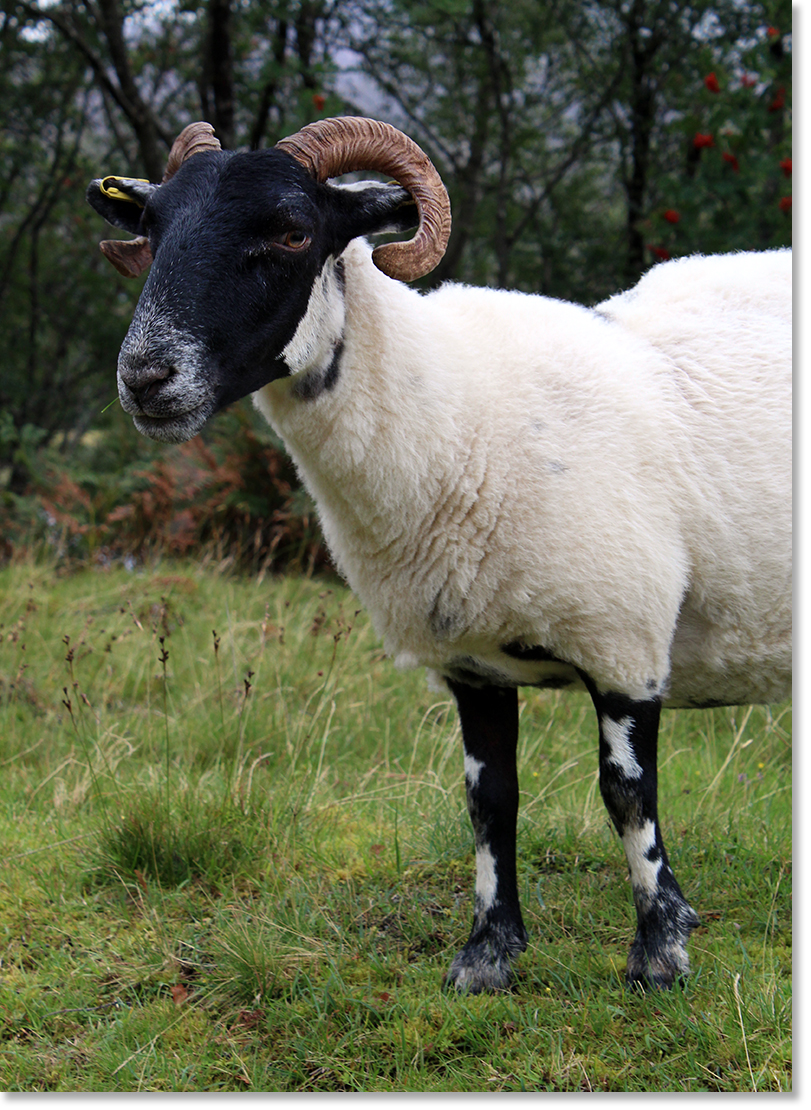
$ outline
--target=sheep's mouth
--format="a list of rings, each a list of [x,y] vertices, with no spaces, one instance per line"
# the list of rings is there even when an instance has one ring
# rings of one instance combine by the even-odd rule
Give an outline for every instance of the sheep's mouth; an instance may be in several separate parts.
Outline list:
[[[142,413],[132,413],[133,422],[137,430],[145,436],[154,440],[169,443],[180,443],[189,440],[203,428],[210,414],[208,405],[202,404],[187,411],[170,415],[158,416]]]

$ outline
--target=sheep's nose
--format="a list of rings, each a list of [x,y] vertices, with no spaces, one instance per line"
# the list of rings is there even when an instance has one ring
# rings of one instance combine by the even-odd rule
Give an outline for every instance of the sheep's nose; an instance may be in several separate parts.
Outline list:
[[[120,367],[120,373],[121,379],[138,405],[143,409],[156,399],[160,394],[166,381],[174,375],[175,367],[167,363],[138,360],[122,360]]]
[[[133,390],[136,397],[142,405],[155,397],[160,391],[163,384],[171,374],[171,370],[168,370],[153,378],[148,384],[140,386]]]

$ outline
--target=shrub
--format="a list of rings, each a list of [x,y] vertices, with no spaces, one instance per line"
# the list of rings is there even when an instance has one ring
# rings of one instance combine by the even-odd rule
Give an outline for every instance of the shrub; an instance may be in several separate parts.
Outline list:
[[[22,496],[6,491],[0,504],[0,529],[5,557],[43,544],[62,560],[75,561],[195,555],[219,560],[252,572],[287,569],[309,572],[326,569],[329,561],[312,502],[299,483],[295,469],[271,430],[254,422],[250,413],[241,408],[222,414],[205,434],[178,446],[156,448],[133,441],[128,456],[116,442],[117,430],[97,434],[69,459],[52,448],[40,452],[29,487]]]

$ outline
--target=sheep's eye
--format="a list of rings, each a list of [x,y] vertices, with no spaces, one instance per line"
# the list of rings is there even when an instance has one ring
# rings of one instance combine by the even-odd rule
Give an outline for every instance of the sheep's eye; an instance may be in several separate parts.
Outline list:
[[[302,231],[292,230],[274,238],[274,244],[290,251],[298,251],[306,249],[311,244],[311,237]]]
[[[302,230],[290,230],[274,235],[270,235],[257,240],[247,245],[245,249],[245,257],[246,261],[266,259],[281,251],[285,253],[295,253],[305,251],[311,245],[312,237]]]

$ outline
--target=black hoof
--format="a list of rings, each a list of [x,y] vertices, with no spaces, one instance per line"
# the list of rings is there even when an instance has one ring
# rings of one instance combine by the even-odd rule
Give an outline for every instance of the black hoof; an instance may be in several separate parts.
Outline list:
[[[477,939],[472,937],[454,959],[445,980],[445,985],[463,993],[497,992],[510,989],[514,979],[513,962],[524,949],[528,944],[525,938],[501,937],[495,941],[481,936]]]

